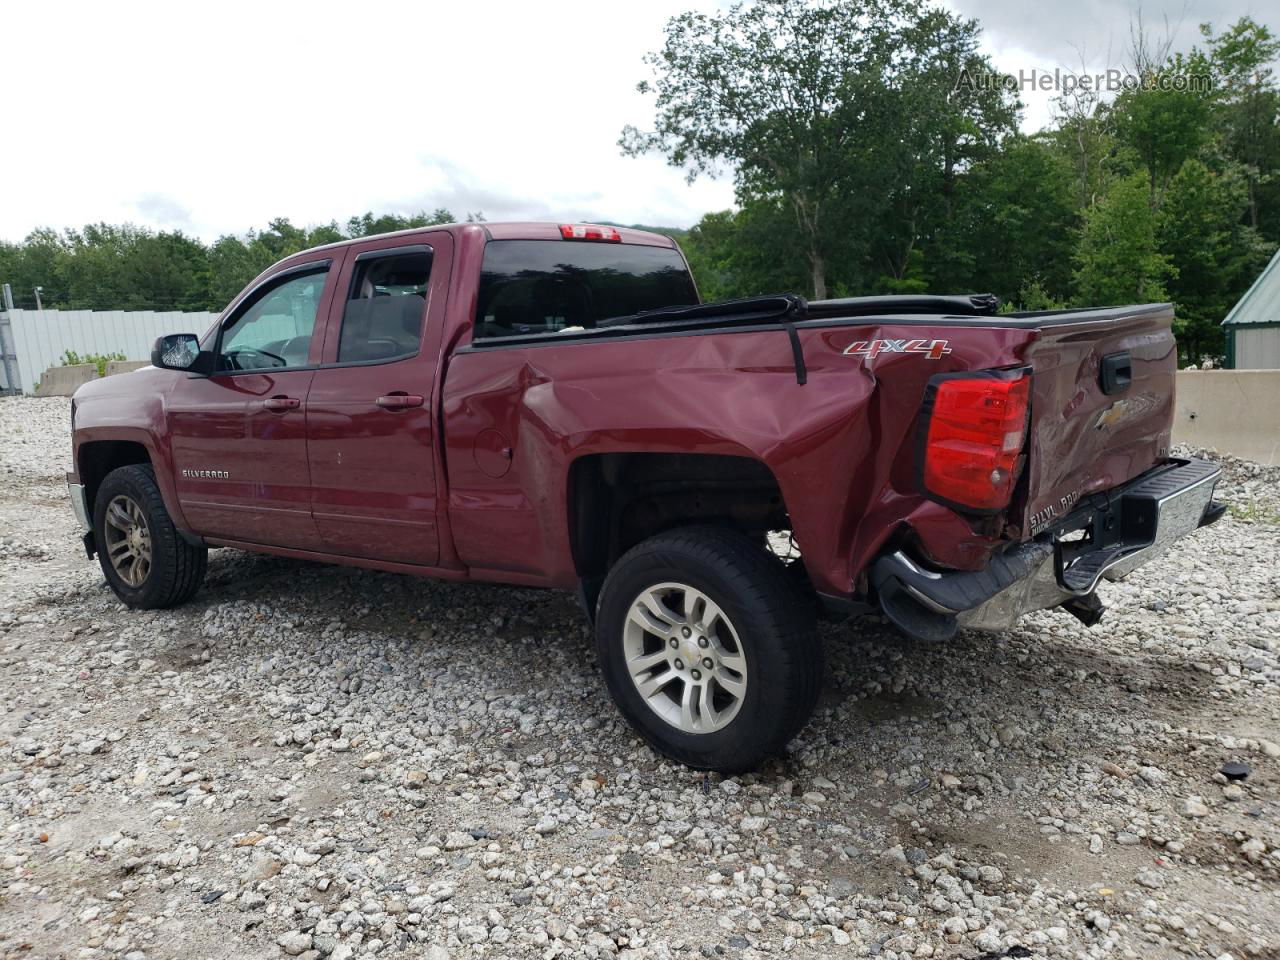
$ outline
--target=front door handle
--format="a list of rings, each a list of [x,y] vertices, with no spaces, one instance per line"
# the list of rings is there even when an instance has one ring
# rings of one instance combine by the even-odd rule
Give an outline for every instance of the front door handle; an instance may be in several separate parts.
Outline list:
[[[265,409],[278,412],[298,409],[300,405],[299,399],[281,395],[277,395],[265,400],[263,404]]]
[[[391,394],[378,397],[375,403],[385,409],[395,410],[420,407],[424,404],[424,397],[420,395],[410,395],[399,391]]]

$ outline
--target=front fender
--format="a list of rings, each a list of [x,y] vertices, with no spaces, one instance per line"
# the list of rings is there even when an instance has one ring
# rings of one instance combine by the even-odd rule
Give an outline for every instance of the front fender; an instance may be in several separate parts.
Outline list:
[[[187,536],[192,535],[177,496],[167,418],[165,413],[166,399],[173,375],[170,371],[144,370],[91,382],[80,388],[73,397],[75,408],[75,424],[73,432],[73,467],[77,483],[82,479],[85,451],[91,444],[114,441],[138,444],[146,450],[166,507],[176,527]]]

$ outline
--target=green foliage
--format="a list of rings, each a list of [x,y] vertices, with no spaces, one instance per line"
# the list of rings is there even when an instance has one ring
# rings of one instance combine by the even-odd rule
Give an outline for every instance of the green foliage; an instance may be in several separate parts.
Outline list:
[[[953,218],[936,234],[937,244],[951,250],[949,272],[936,262],[931,274],[931,290],[940,291],[975,290],[995,293],[1005,301],[1022,300],[1025,285],[1034,284],[1048,301],[1061,302],[1070,298],[1071,259],[1077,237],[1080,218],[1075,206],[1070,162],[1049,138],[1010,137],[999,152],[971,167],[956,185]]]
[[[1150,204],[1157,204],[1169,182],[1187,160],[1194,156],[1209,137],[1210,100],[1207,94],[1192,90],[1179,90],[1170,82],[1174,76],[1186,76],[1188,65],[1179,58],[1170,62],[1167,70],[1154,72],[1146,78],[1143,86],[1135,90],[1127,90],[1118,96],[1111,113],[1119,142],[1134,151],[1147,174]]]
[[[687,12],[668,21],[664,49],[646,58],[656,77],[639,85],[641,93],[656,93],[656,115],[650,132],[626,126],[619,144],[630,156],[656,150],[694,177],[732,167],[740,206],[786,211],[795,224],[790,232],[807,266],[804,288],[821,299],[832,283],[845,288],[865,287],[880,274],[905,283],[912,250],[928,219],[939,215],[930,192],[947,192],[963,164],[992,148],[1001,132],[1012,128],[1017,106],[1000,90],[954,91],[958,68],[990,69],[977,53],[978,25],[916,0],[880,0],[819,4],[798,0],[762,0],[709,14]],[[732,283],[734,290],[759,286],[757,277],[748,284]]]
[[[1036,278],[1025,282],[1019,292],[1017,300],[1018,308],[1023,311],[1048,311],[1066,309],[1069,305],[1067,301],[1053,296],[1045,287],[1040,279]]]
[[[878,286],[888,294],[919,294],[927,291],[929,285],[925,275],[923,251],[918,248],[912,248],[907,254],[900,276],[882,275],[878,281]]]
[[[1087,211],[1081,240],[1075,254],[1076,271],[1074,277],[1077,304],[1102,306],[1164,301],[1167,297],[1165,283],[1177,273],[1168,256],[1160,252],[1157,241],[1157,214],[1150,206],[1147,178],[1141,174],[1135,174],[1116,183],[1107,195]]]
[[[896,160],[899,165],[884,214],[875,226],[874,250],[880,275],[873,289],[885,292],[921,292],[933,285],[948,287],[968,276],[975,264],[974,247],[959,227],[959,192],[968,169],[997,155],[1002,141],[1015,133],[1020,103],[1004,86],[979,85],[970,81],[978,75],[998,76],[991,63],[979,54],[980,30],[977,21],[960,19],[942,9],[914,5],[906,10],[907,24],[897,55],[901,64],[896,84],[901,93],[900,114],[893,116],[885,131],[892,148],[879,159]]]
[[[654,74],[640,89],[655,96],[652,129],[625,128],[619,144],[628,155],[655,150],[692,176],[733,175],[737,208],[706,214],[692,229],[645,228],[679,238],[705,301],[785,291],[841,296],[897,292],[992,292],[1021,310],[1172,299],[1183,363],[1223,353],[1220,322],[1280,242],[1280,92],[1272,72],[1280,41],[1268,28],[1246,16],[1220,31],[1205,23],[1198,46],[1167,56],[1141,55],[1145,83],[1108,101],[1094,92],[1063,95],[1051,128],[1029,137],[1016,132],[1019,103],[1002,85],[956,82],[995,73],[980,52],[980,26],[920,0],[756,0],[669,20],[661,49],[646,59]],[[47,306],[110,309],[219,309],[271,263],[310,246],[455,220],[448,210],[407,215],[371,213],[303,229],[285,219],[205,245],[180,233],[100,224],[69,231],[35,230],[20,244],[0,242],[0,281],[10,282],[20,306],[32,306],[37,285]],[[1199,74],[1213,79],[1209,90],[1169,81]]]
[[[1172,180],[1159,213],[1157,240],[1161,249],[1178,271],[1167,287],[1177,308],[1175,326],[1185,360],[1196,363],[1206,354],[1220,359],[1225,350],[1221,321],[1264,263],[1264,249],[1253,230],[1241,221],[1248,205],[1248,188],[1237,167],[1222,175],[1214,172],[1200,160],[1187,161]]]
[[[1280,57],[1280,40],[1267,28],[1246,15],[1221,34],[1215,34],[1210,23],[1200,26],[1208,50],[1196,53],[1216,79],[1215,104],[1212,125],[1228,155],[1240,165],[1246,186],[1248,209],[1247,223],[1272,241],[1280,240],[1280,92],[1275,87],[1272,64]]]
[[[346,235],[350,237],[362,237],[408,229],[432,226],[455,222],[454,216],[447,210],[439,208],[430,213],[423,211],[411,216],[385,214],[375,218],[372,213],[366,213],[358,217],[352,217],[347,221]]]
[[[1012,132],[1017,105],[1010,97],[940,81],[959,72],[977,77],[991,68],[976,54],[977,26],[907,1],[885,20],[885,6],[769,0],[717,16],[688,15],[671,22],[665,48],[649,61],[656,71],[657,117],[651,134],[628,128],[622,142],[627,153],[656,148],[695,175],[726,166],[736,175],[739,208],[706,215],[682,242],[704,297],[713,299],[784,290],[830,290],[839,296],[892,292],[994,292],[1012,311],[1173,299],[1183,363],[1222,354],[1221,321],[1280,242],[1280,96],[1269,65],[1280,55],[1280,39],[1246,16],[1221,33],[1202,26],[1204,46],[1159,59],[1143,54],[1144,83],[1108,102],[1095,92],[1063,96],[1052,128],[1030,137]],[[864,49],[871,37],[894,42],[894,64],[887,67]],[[823,121],[861,110],[847,141]],[[849,58],[834,57],[816,38],[849,43]],[[811,32],[809,42],[796,41],[797,28]]]
[[[755,202],[736,212],[726,211],[708,214],[687,233],[682,245],[704,300],[713,301],[804,289],[808,281],[808,268],[794,218],[779,203]]]
[[[1275,525],[1280,526],[1280,508],[1273,503],[1256,500],[1247,500],[1242,503],[1233,503],[1228,506],[1233,518],[1243,523],[1254,524]]]
[[[18,307],[35,307],[34,287],[42,287],[41,299],[46,309],[219,311],[253,279],[278,260],[308,248],[374,234],[453,222],[453,216],[443,208],[410,216],[365,214],[349,219],[344,230],[335,222],[304,229],[283,218],[272,219],[263,230],[251,230],[243,236],[224,235],[208,246],[179,232],[155,232],[133,225],[92,224],[60,233],[44,228],[33,231],[22,244],[0,243],[0,282],[10,283]],[[482,214],[469,214],[469,220],[483,220]]]
[[[64,351],[62,358],[61,365],[68,366],[86,364],[95,364],[99,378],[105,376],[107,364],[112,361],[123,361],[127,359],[123,353],[115,352],[104,354],[88,354],[82,355],[74,351]]]

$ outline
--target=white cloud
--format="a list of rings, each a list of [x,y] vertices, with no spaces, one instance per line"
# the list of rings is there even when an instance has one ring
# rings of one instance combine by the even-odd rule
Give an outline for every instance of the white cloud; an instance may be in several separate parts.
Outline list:
[[[624,158],[615,144],[624,123],[647,124],[652,105],[634,86],[649,74],[640,57],[661,45],[665,18],[690,6],[690,0],[647,0],[644,4],[574,0],[538,3],[359,2],[292,4],[234,1],[202,6],[169,2],[16,4],[6,11],[6,127],[12,136],[0,160],[0,238],[17,241],[35,226],[67,227],[102,220],[183,229],[207,239],[261,225],[276,215],[311,225],[372,210],[407,212],[445,206],[459,216],[480,209],[490,218],[598,218],[681,226],[733,203],[730,182],[701,180],[691,186],[659,157]]]
[[[983,28],[983,48],[998,69],[1017,75],[1020,71],[1052,74],[1056,70],[1079,75],[1097,75],[1113,69],[1125,71],[1132,67],[1132,31],[1140,19],[1149,47],[1154,48],[1166,43],[1175,51],[1203,44],[1198,25],[1209,21],[1219,33],[1246,14],[1275,30],[1280,26],[1275,4],[1265,5],[1252,0],[1076,0],[1072,3],[1028,4],[1026,0],[941,0],[953,11],[979,20]],[[1019,94],[1025,106],[1021,128],[1030,133],[1050,125],[1054,117],[1056,92],[1029,89]]]
[[[101,220],[182,229],[206,239],[263,225],[277,215],[306,226],[365,212],[406,212],[445,206],[459,216],[478,209],[491,219],[563,217],[685,226],[733,201],[731,182],[701,179],[691,186],[659,157],[624,158],[615,144],[624,123],[648,124],[653,107],[634,85],[649,75],[641,56],[660,47],[665,19],[688,8],[724,6],[725,0],[484,0],[463,4],[429,0],[353,0],[304,3],[234,0],[210,4],[44,0],[6,7],[3,96],[7,141],[0,158],[0,239],[18,240],[36,226],[68,227]],[[984,21],[986,47],[1002,69],[1080,67],[1082,52],[1092,68],[1119,65],[1135,0],[1082,0],[1087,6],[1028,7],[1023,0],[949,0],[950,6]],[[1203,18],[1226,24],[1225,0],[1157,0],[1146,8],[1148,24],[1161,25],[1166,7],[1182,44],[1195,39],[1194,24]],[[1050,121],[1048,96],[1026,95],[1025,129],[1036,129]]]

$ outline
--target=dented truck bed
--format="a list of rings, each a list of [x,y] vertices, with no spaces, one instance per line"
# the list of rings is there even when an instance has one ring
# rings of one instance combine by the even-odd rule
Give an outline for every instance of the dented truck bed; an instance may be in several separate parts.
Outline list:
[[[1057,542],[1066,536],[1104,538],[1104,530],[1081,534],[1102,500],[1124,505],[1131,524],[1146,508],[1130,506],[1144,497],[1139,478],[1196,476],[1197,525],[1206,514],[1216,471],[1169,460],[1176,355],[1170,304],[998,315],[987,298],[911,297],[815,302],[779,298],[661,311],[555,337],[514,338],[464,347],[455,357],[445,385],[446,432],[460,454],[471,433],[465,398],[483,387],[518,419],[538,425],[521,432],[527,476],[558,478],[566,462],[591,453],[662,449],[739,455],[764,462],[777,478],[785,509],[811,581],[833,606],[883,609],[908,632],[936,636],[962,626],[1007,627],[1022,611],[1060,604],[1089,619],[1096,577],[1083,588],[1065,585]],[[931,494],[922,483],[921,462],[930,393],[941,381],[974,375],[1029,378],[1028,412],[1009,503],[998,510],[970,509]],[[528,554],[529,570],[555,567],[556,501],[523,477],[454,476],[453,491],[473,503],[490,497],[511,521],[513,504],[528,496],[528,543],[546,545],[547,555]],[[1162,510],[1159,543],[1133,535],[1124,551],[1131,565],[1168,545],[1175,527]],[[931,598],[919,585],[972,574],[945,597]],[[1120,573],[1110,554],[1104,565],[1113,576]],[[916,617],[907,600],[932,614]]]

